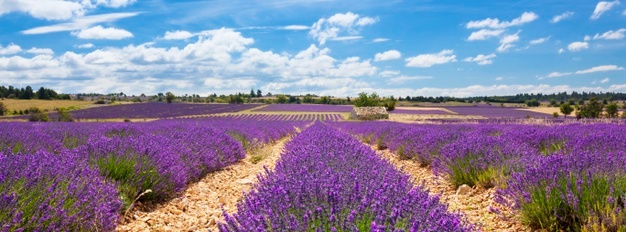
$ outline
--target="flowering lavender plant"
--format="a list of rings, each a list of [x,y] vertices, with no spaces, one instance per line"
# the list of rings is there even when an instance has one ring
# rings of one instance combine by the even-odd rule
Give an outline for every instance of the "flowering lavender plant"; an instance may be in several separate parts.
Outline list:
[[[278,162],[274,171],[267,170],[264,175],[259,176],[259,184],[238,206],[238,213],[231,215],[224,213],[226,220],[220,224],[220,231],[383,231],[387,230],[402,231],[467,231],[472,228],[458,215],[447,213],[447,207],[439,203],[437,197],[431,196],[421,188],[413,188],[407,176],[394,169],[392,165],[379,158],[373,151],[348,135],[318,123],[308,128],[286,145],[286,151]]]

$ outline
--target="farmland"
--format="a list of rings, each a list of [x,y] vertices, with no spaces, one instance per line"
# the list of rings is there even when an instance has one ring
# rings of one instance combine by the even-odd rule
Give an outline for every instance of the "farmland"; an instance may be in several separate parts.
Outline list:
[[[625,220],[622,198],[626,195],[626,157],[623,121],[545,121],[537,124],[532,118],[548,118],[548,114],[526,116],[529,112],[511,108],[485,106],[433,108],[399,108],[392,115],[396,120],[359,122],[348,120],[343,116],[349,106],[317,105],[194,104],[140,103],[72,111],[75,118],[151,118],[155,120],[138,123],[108,122],[41,123],[0,122],[0,209],[0,223],[3,231],[30,230],[130,231],[147,230],[278,231],[519,231],[539,229],[551,231],[595,231],[601,227],[620,228]],[[481,123],[469,120],[414,124],[399,120],[424,115],[435,117],[478,117]]]

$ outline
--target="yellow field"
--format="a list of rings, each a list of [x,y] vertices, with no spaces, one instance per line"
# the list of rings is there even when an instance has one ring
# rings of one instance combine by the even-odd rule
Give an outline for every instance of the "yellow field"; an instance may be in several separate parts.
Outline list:
[[[94,103],[90,101],[62,100],[24,100],[8,99],[0,100],[8,109],[10,114],[15,110],[19,111],[28,109],[31,107],[36,107],[40,109],[45,110],[52,111],[53,109],[62,107],[63,108],[73,107],[84,108]]]

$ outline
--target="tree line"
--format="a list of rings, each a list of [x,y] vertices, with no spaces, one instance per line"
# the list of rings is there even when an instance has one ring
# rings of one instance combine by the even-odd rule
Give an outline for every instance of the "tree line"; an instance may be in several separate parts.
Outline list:
[[[61,99],[70,99],[70,96],[66,94],[59,94],[55,91],[44,87],[40,87],[37,91],[34,91],[32,87],[28,86],[21,88],[14,87],[9,85],[8,87],[0,86],[0,98],[17,99],[40,99],[44,100]]]

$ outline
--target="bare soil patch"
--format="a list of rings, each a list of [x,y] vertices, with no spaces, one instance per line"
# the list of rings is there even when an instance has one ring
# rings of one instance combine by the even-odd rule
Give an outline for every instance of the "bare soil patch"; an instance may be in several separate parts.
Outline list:
[[[279,158],[285,144],[290,138],[284,138],[279,141],[259,149],[251,154],[247,154],[245,159],[222,170],[210,173],[199,182],[191,184],[180,196],[161,205],[152,206],[138,205],[136,209],[129,213],[122,223],[117,227],[116,231],[217,231],[217,221],[223,221],[222,208],[230,213],[236,212],[238,203],[243,199],[244,193],[249,192],[257,181],[256,175],[264,172],[264,166],[271,170],[275,167],[276,162]]]
[[[466,215],[467,219],[481,231],[532,231],[516,219],[514,214],[506,207],[499,204],[494,201],[495,189],[485,189],[481,187],[475,187],[466,195],[456,195],[457,190],[444,178],[433,175],[432,171],[427,167],[420,167],[418,161],[408,160],[399,160],[397,155],[387,150],[376,151],[383,158],[411,177],[411,180],[417,185],[422,185],[429,190],[431,194],[438,194],[441,202],[448,205],[451,212],[460,212]],[[376,150],[376,146],[372,146],[372,149]]]

